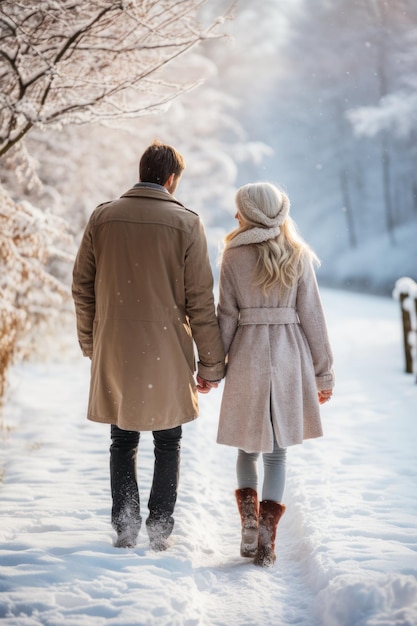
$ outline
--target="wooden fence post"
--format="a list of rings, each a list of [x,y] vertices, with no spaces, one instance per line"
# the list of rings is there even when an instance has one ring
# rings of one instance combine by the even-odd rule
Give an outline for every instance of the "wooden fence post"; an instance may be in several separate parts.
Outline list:
[[[403,334],[404,352],[405,358],[405,373],[413,373],[413,363],[411,351],[411,347],[408,341],[409,334],[411,331],[411,317],[409,311],[403,307],[403,303],[406,298],[408,298],[408,293],[400,293],[399,298],[400,303],[401,307],[402,320]]]
[[[412,353],[412,357],[414,365],[414,369],[416,377],[416,384],[417,382],[417,294],[414,298],[414,302],[415,312],[414,320],[416,320],[416,326],[414,329],[414,340],[413,345],[411,349]]]
[[[397,280],[395,286],[393,293],[393,297],[400,302],[402,319],[403,337],[405,360],[405,369],[406,373],[415,373],[417,383],[417,283],[412,279],[408,277],[404,277]]]

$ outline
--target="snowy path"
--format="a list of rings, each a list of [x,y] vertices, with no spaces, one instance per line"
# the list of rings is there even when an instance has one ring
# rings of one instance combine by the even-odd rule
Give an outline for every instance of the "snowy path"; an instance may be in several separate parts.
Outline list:
[[[4,626],[250,626],[415,626],[417,622],[417,502],[414,494],[417,475],[417,384],[403,372],[398,305],[390,300],[325,291],[324,298],[336,360],[337,389],[334,399],[322,410],[326,437],[289,450],[289,472],[285,499],[288,509],[278,530],[278,562],[273,570],[260,570],[239,556],[239,521],[233,497],[235,450],[214,444],[221,389],[200,399],[201,418],[184,427],[181,479],[173,546],[164,554],[149,551],[145,528],[135,550],[119,550],[112,547],[113,532],[109,524],[108,428],[84,420],[89,362],[77,358],[74,363],[25,365],[14,370],[11,400],[6,408],[1,436],[0,469],[3,479],[0,489],[0,619]],[[138,467],[144,510],[150,484],[153,451],[149,434],[143,434]]]
[[[260,618],[267,624],[275,624],[276,615],[284,615],[279,623],[311,624],[298,600],[293,607],[286,606],[287,586],[281,580],[281,569],[290,565],[292,582],[300,588],[300,598],[311,593],[299,580],[299,567],[281,560],[274,576],[259,570],[238,556],[239,528],[232,492],[234,487],[234,450],[214,445],[217,409],[221,394],[201,400],[208,404],[211,415],[184,428],[181,487],[176,516],[175,543],[168,553],[156,554],[149,550],[145,531],[141,533],[138,547],[132,551],[121,551],[112,547],[113,532],[109,525],[108,429],[79,419],[84,410],[86,386],[78,368],[59,366],[58,377],[50,366],[21,368],[20,400],[16,409],[17,428],[7,435],[7,457],[14,456],[6,465],[3,505],[6,509],[6,525],[2,527],[1,565],[6,567],[1,617],[9,610],[17,619],[8,619],[8,624],[30,625],[47,624],[167,624],[256,624]],[[150,435],[143,435],[138,466],[144,507],[151,480],[152,449]],[[35,411],[29,400],[38,397]],[[284,617],[287,610],[292,614],[289,621]],[[283,528],[282,541],[288,547]],[[57,400],[63,404],[57,412]]]

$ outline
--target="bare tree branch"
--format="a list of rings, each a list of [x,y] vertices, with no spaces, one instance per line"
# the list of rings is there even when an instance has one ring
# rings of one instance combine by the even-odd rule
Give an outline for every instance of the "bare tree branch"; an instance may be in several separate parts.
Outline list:
[[[198,22],[198,12],[204,2],[200,0],[127,0],[123,2],[111,0],[89,0],[88,4],[80,0],[46,0],[42,2],[3,0],[0,4],[0,157],[21,140],[32,127],[57,123],[80,123],[109,118],[141,115],[166,103],[182,91],[189,89],[190,85],[179,75],[172,81],[165,81],[163,75],[167,66],[200,42],[221,36],[218,20],[204,27]],[[133,105],[126,105],[130,92],[134,97]],[[140,86],[139,96],[133,92]]]

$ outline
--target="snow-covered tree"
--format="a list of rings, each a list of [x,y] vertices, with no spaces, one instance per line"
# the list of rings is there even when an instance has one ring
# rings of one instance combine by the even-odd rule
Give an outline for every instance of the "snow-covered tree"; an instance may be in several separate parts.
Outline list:
[[[366,245],[369,238],[394,236],[394,230],[401,224],[415,218],[415,205],[412,194],[415,189],[415,160],[412,133],[401,141],[390,132],[385,137],[358,135],[353,132],[347,113],[360,107],[375,107],[383,95],[396,92],[406,71],[405,54],[410,45],[409,35],[417,26],[416,8],[412,0],[397,0],[391,3],[383,0],[303,0],[291,14],[286,11],[285,2],[276,3],[289,18],[289,27],[277,52],[269,91],[249,117],[250,121],[274,147],[276,156],[271,165],[284,176],[295,204],[303,207],[299,221],[302,229],[325,258],[339,254],[340,250],[350,247],[354,250]],[[252,92],[256,91],[256,83],[251,82]],[[329,231],[335,235],[327,237]]]
[[[392,87],[381,90],[378,101],[367,106],[361,105],[347,111],[347,116],[358,136],[372,139],[388,135],[394,138],[401,147],[401,151],[404,155],[404,150],[411,155],[413,162],[412,169],[415,170],[414,165],[417,154],[417,17],[417,7],[412,3],[407,3],[407,19],[408,28],[405,28],[401,41],[400,49],[396,58],[397,79]],[[416,177],[411,177],[414,191],[417,187]]]
[[[0,4],[0,157],[23,138],[32,127],[54,123],[77,123],[95,120],[137,116],[159,107],[176,96],[178,92],[189,87],[177,72],[161,71],[200,41],[217,36],[218,19],[203,27],[198,20],[198,10],[203,3],[199,0],[119,0],[44,0],[40,1],[20,0],[3,0]]]

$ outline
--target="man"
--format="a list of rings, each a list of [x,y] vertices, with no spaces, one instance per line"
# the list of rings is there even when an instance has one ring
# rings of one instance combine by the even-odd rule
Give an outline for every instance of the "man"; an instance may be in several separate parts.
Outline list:
[[[173,147],[155,142],[141,156],[139,171],[140,182],[117,200],[100,205],[92,214],[86,227],[74,265],[72,290],[76,309],[78,337],[83,354],[92,359],[88,414],[90,420],[111,424],[110,471],[112,499],[112,524],[117,533],[116,547],[134,547],[141,526],[140,503],[136,472],[136,458],[141,431],[153,431],[155,457],[153,479],[148,505],[149,513],[146,522],[151,547],[156,550],[165,550],[174,524],[173,515],[178,487],[182,425],[198,416],[197,390],[206,394],[224,376],[224,353],[214,307],[212,276],[203,226],[198,215],[184,207],[173,195],[185,166],[182,156]],[[198,352],[197,387],[194,378],[194,341]]]

